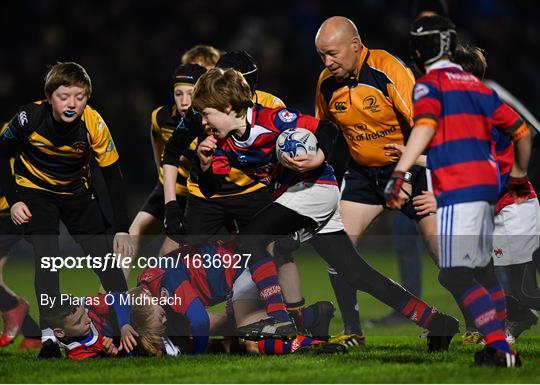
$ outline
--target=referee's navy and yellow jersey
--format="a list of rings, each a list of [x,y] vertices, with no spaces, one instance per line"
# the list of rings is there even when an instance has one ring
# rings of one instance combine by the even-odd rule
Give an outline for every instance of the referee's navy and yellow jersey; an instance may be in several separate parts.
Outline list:
[[[256,181],[248,176],[237,168],[231,167],[230,171],[221,187],[220,192],[212,196],[211,199],[227,196],[240,195],[255,191],[265,187],[265,185]],[[267,92],[256,90],[252,100],[257,103],[269,108],[284,107],[285,105],[281,99]],[[190,176],[188,180],[188,185],[189,193],[200,198],[206,198],[202,193],[197,183],[193,181]],[[192,148],[194,145],[192,142]]]
[[[159,142],[163,145],[167,142],[180,122],[181,116],[178,112],[175,104],[157,107],[151,114],[151,134],[154,140]],[[188,194],[187,181],[191,164],[189,160],[182,156],[178,169],[176,188],[176,195],[180,196],[184,196]],[[162,185],[163,183],[163,167],[161,163],[159,170],[159,180]],[[190,150],[195,150],[194,143],[191,144]]]
[[[340,126],[352,157],[359,166],[377,167],[384,166],[392,163],[390,157],[385,155],[384,145],[391,143],[404,144],[403,130],[409,130],[412,126],[412,92],[415,80],[411,70],[404,65],[400,60],[383,50],[370,50],[364,46],[359,60],[356,78],[352,78],[338,83],[329,70],[325,68],[320,75],[317,87],[315,111],[318,118],[330,120]]]
[[[106,167],[115,163],[119,158],[115,145],[107,125],[97,111],[90,107],[86,106],[80,119],[69,125],[63,124],[55,121],[52,115],[51,105],[44,101],[39,101],[23,106],[1,135],[2,150],[15,152],[14,172],[16,184],[22,187],[47,191],[58,194],[73,194],[89,189],[90,183],[89,161],[93,156],[100,167]]]

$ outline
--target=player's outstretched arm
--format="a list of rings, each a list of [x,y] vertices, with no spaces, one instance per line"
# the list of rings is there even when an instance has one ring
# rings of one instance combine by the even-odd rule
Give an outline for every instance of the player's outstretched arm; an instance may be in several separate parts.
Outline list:
[[[177,167],[169,164],[164,164],[163,169],[164,202],[165,212],[164,225],[167,235],[174,240],[179,241],[176,237],[184,234],[183,219],[183,212],[176,198],[176,190],[175,188],[178,174]]]
[[[530,183],[527,175],[527,171],[532,149],[532,143],[531,132],[527,125],[524,122],[515,132],[512,136],[514,144],[514,162],[508,183],[508,190],[513,194],[519,198],[518,203],[529,195],[530,189]]]
[[[405,178],[405,174],[415,163],[417,159],[423,152],[431,140],[435,133],[434,127],[427,125],[420,125],[414,127],[406,147],[386,187],[384,192],[388,207],[396,209],[400,209],[405,202],[401,195],[402,188]]]
[[[527,125],[525,123],[514,133],[513,137],[515,153],[515,159],[513,167],[511,174],[512,177],[522,177],[526,175],[529,162],[531,154],[532,144],[532,140],[530,131]]]
[[[403,153],[395,169],[397,171],[408,171],[416,162],[419,157],[424,151],[435,134],[434,128],[428,125],[420,125],[414,127]]]
[[[163,153],[163,165],[169,164],[178,167],[179,165],[181,155],[189,155],[188,153],[191,143],[198,137],[204,134],[204,128],[201,115],[193,110],[193,108],[189,108],[176,129],[165,145]]]

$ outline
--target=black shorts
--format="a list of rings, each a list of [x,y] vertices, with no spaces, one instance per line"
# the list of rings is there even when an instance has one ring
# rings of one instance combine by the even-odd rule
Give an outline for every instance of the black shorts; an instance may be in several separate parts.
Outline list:
[[[146,212],[150,214],[162,222],[163,222],[164,218],[164,193],[163,186],[159,181],[148,197],[140,210]],[[186,196],[181,196],[177,195],[176,198],[181,208],[184,208],[186,204]]]
[[[23,238],[24,232],[24,227],[22,226],[15,225],[11,219],[9,210],[0,213],[0,258],[9,252],[13,245]]]
[[[189,196],[186,204],[184,224],[187,233],[198,235],[212,235],[220,233],[232,233],[236,232],[251,221],[255,214],[268,205],[273,202],[274,198],[267,188],[263,188],[246,194],[208,199],[201,198],[194,196]]]
[[[71,195],[56,194],[45,191],[33,189],[22,189],[19,195],[21,199],[28,207],[32,215],[30,221],[24,225],[24,229],[25,235],[59,235],[59,220],[63,222],[71,235],[79,242],[98,234],[105,234],[108,226],[107,222],[99,204],[95,193],[91,190],[89,190]]]
[[[395,164],[379,167],[362,167],[352,162],[344,177],[345,185],[342,193],[341,200],[349,201],[373,205],[381,205],[386,208],[386,202],[384,196],[384,190],[389,179],[395,167]],[[427,184],[425,168],[420,168],[412,181],[412,197],[421,195],[422,191],[427,191]],[[418,216],[411,200],[404,205],[401,211],[411,219],[418,221],[427,215]]]

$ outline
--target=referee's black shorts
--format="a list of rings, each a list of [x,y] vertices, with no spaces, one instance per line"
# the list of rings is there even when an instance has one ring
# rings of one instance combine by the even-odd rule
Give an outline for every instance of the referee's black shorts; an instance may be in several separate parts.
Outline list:
[[[395,164],[379,167],[366,167],[360,166],[352,161],[344,177],[344,184],[342,192],[341,199],[342,200],[373,205],[381,205],[386,208],[386,202],[384,196],[384,189],[395,167]],[[427,215],[419,216],[412,204],[412,197],[423,194],[422,191],[427,191],[427,184],[425,168],[418,168],[412,181],[412,195],[411,200],[404,205],[401,210],[405,215],[414,220],[419,221]]]

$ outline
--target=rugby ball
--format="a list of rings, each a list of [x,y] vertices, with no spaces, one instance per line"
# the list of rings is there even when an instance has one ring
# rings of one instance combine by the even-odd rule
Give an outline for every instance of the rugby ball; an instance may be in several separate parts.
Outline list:
[[[276,154],[279,161],[282,162],[282,155],[286,154],[292,158],[294,158],[300,155],[315,155],[317,151],[317,137],[310,131],[303,128],[293,128],[283,131],[278,137],[276,143]]]

